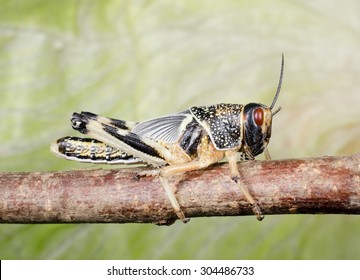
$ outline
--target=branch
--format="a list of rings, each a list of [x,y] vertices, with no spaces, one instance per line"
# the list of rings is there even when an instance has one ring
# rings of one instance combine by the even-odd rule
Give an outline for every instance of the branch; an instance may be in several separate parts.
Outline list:
[[[0,173],[0,223],[147,223],[170,224],[177,219],[158,178],[147,177],[137,180],[133,177],[145,168],[134,169],[119,169],[105,170],[101,169],[43,173]],[[244,183],[258,202],[264,214],[360,214],[360,153],[352,156],[342,157],[331,157],[270,161],[252,161],[239,163],[238,166]],[[224,163],[207,169],[184,174],[170,181],[177,185],[176,195],[184,212],[187,217],[253,215],[252,211],[238,187],[230,178],[228,164]]]

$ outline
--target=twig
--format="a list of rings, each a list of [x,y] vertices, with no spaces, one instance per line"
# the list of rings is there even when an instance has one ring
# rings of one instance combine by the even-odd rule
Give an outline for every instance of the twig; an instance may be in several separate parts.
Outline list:
[[[0,223],[148,223],[169,224],[176,220],[176,216],[166,196],[158,178],[147,177],[137,180],[133,177],[144,168],[120,169],[105,170],[101,169],[43,173],[39,172],[29,173],[0,173]],[[244,182],[258,202],[264,214],[360,214],[360,153],[352,156],[340,157],[328,157],[288,160],[243,162],[238,164]],[[178,186],[176,195],[183,211],[187,217],[252,215],[252,211],[241,192],[229,177],[228,164],[224,163],[207,169],[182,175],[171,181]]]

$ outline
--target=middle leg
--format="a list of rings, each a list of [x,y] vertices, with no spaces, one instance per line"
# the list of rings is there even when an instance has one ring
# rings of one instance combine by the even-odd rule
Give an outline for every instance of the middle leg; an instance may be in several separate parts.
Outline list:
[[[197,161],[192,162],[186,163],[168,166],[165,167],[160,170],[154,170],[160,172],[155,172],[160,175],[160,181],[165,191],[174,210],[179,219],[184,223],[187,223],[190,219],[186,218],[184,212],[181,210],[180,205],[175,195],[173,188],[169,183],[168,178],[178,174],[201,169],[205,168],[213,162]]]

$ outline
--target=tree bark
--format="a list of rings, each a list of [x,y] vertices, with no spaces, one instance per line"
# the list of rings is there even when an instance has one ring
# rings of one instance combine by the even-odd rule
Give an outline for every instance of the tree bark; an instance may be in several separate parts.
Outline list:
[[[147,223],[172,224],[177,218],[157,177],[146,177],[136,180],[134,176],[145,168],[124,169],[91,169],[62,172],[0,173],[0,223]],[[278,214],[360,214],[360,153],[351,156],[282,160],[240,162],[238,166],[244,184],[246,184],[265,215]],[[223,216],[232,216],[253,215],[250,207],[239,188],[230,178],[228,164],[222,163],[207,169],[176,176],[170,181],[176,188],[176,196],[186,217]]]

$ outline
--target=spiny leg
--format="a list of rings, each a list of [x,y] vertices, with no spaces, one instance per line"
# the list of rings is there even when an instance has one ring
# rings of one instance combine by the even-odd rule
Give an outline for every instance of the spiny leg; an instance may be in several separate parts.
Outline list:
[[[229,151],[225,153],[229,161],[229,166],[231,175],[231,179],[238,185],[244,195],[246,199],[250,204],[253,211],[259,221],[263,220],[264,217],[262,213],[260,208],[250,193],[247,187],[241,180],[241,176],[237,167],[237,153],[234,151]]]

